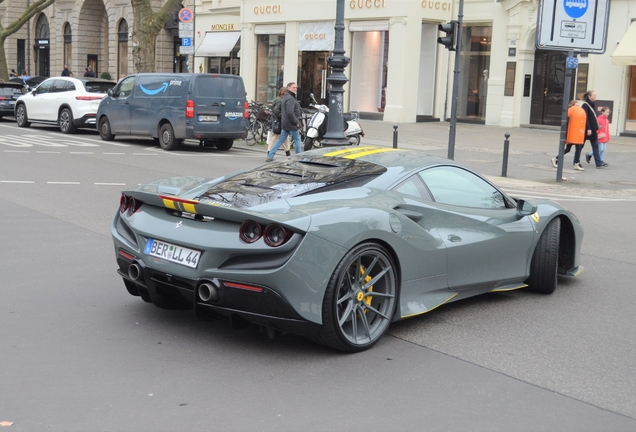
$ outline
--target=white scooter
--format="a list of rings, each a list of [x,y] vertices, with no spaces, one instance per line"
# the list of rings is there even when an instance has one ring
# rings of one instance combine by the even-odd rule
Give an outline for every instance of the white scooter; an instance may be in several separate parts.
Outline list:
[[[318,104],[312,92],[310,96],[313,102],[310,107],[317,109],[309,121],[303,147],[305,151],[309,150],[313,147],[321,147],[321,141],[327,131],[327,118],[329,111],[328,105]],[[346,129],[343,123],[344,134],[348,141],[348,145],[359,145],[361,137],[365,135],[358,122],[359,114],[356,110],[349,114],[343,114],[343,118],[346,122]]]

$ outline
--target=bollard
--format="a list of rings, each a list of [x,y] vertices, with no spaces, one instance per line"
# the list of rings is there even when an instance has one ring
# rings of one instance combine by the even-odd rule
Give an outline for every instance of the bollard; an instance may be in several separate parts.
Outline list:
[[[505,136],[502,167],[502,177],[506,177],[507,175],[508,156],[509,152],[509,140],[510,134],[506,133]]]
[[[394,130],[393,135],[393,148],[396,149],[398,148],[398,133],[397,131],[398,125],[396,124],[393,125]]]

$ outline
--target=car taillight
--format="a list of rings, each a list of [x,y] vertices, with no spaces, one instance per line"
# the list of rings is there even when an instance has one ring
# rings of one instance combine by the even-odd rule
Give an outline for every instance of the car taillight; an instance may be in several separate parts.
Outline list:
[[[258,240],[262,235],[262,230],[261,226],[257,222],[251,221],[244,221],[239,230],[240,239],[247,243],[252,243]]]
[[[292,237],[293,232],[278,224],[269,224],[264,227],[257,222],[248,220],[248,221],[243,222],[239,229],[239,235],[242,241],[249,243],[254,243],[262,237],[265,243],[266,244],[271,247],[277,247],[282,245],[288,241]]]
[[[4,100],[7,99],[5,96],[0,96],[0,100]]]
[[[273,247],[277,247],[283,244],[290,238],[292,233],[286,229],[282,226],[277,224],[270,224],[265,228],[263,236],[265,243],[269,246]]]
[[[99,100],[103,99],[104,96],[103,95],[101,96],[76,96],[75,98],[76,100],[85,101],[90,101]]]
[[[129,197],[123,194],[120,199],[120,204],[119,209],[122,214],[126,212],[131,216],[138,211],[141,206],[142,206],[143,202],[132,197]]]
[[[186,103],[186,118],[193,118],[194,116],[194,101],[192,100],[187,100]]]
[[[245,119],[249,118],[249,103],[246,101],[244,104],[244,117]]]

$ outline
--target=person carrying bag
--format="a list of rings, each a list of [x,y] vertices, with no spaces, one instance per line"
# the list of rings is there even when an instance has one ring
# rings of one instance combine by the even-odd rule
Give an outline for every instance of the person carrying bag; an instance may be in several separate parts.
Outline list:
[[[267,151],[269,152],[278,139],[281,133],[282,100],[286,92],[286,88],[282,87],[279,91],[277,96],[274,101],[272,107],[272,130],[270,135],[269,133],[268,146]],[[282,146],[285,151],[286,156],[290,156],[291,137],[289,135],[286,140],[283,142]]]

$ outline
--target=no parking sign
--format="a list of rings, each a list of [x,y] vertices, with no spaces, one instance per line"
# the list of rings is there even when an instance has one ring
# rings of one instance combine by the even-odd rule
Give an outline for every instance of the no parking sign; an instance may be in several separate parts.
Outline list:
[[[193,21],[194,17],[194,14],[192,10],[188,8],[183,8],[179,10],[178,16],[180,21],[185,23],[189,23]]]

